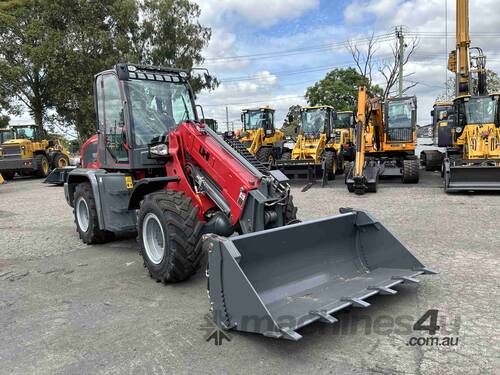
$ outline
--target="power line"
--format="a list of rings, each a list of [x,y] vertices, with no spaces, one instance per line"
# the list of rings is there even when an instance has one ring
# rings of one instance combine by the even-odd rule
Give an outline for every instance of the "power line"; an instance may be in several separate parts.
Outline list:
[[[304,52],[321,52],[340,47],[345,47],[350,43],[362,44],[369,42],[372,38],[361,38],[359,39],[354,39],[307,47],[298,48],[286,50],[265,52],[253,54],[214,57],[206,58],[204,62],[228,62],[242,60],[248,60],[263,59],[301,54]],[[394,35],[389,33],[374,36],[373,38],[373,42],[377,42],[386,41],[394,39]]]

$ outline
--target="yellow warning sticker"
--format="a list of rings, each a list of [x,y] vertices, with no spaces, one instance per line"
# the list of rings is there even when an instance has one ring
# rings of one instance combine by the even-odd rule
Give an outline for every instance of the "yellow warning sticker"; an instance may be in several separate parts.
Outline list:
[[[132,189],[133,187],[133,183],[132,176],[125,176],[126,188],[128,189]]]

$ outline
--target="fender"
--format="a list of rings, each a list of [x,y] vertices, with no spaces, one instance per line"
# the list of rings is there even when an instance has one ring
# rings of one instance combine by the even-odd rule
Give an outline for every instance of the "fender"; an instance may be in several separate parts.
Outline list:
[[[83,182],[89,182],[91,185],[94,197],[96,204],[96,211],[97,209],[99,228],[104,230],[104,221],[101,207],[100,196],[98,188],[97,178],[96,173],[106,173],[106,171],[102,169],[98,169],[76,168],[68,174],[68,178],[64,185],[64,191],[66,200],[68,204],[72,207],[74,207],[74,195],[75,189],[77,184]]]

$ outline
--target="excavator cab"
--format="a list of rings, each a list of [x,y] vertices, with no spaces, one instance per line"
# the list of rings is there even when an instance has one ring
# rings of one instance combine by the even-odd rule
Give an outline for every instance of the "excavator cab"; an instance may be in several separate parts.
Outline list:
[[[385,142],[388,143],[408,144],[408,146],[414,147],[416,124],[416,116],[417,104],[416,97],[398,97],[396,98],[389,98],[385,103],[385,117],[384,121],[385,129]]]

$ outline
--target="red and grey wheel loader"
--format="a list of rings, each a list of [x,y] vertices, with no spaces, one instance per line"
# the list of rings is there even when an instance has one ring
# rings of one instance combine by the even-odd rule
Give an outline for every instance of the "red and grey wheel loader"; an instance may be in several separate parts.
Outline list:
[[[97,163],[70,171],[65,186],[66,200],[73,207],[78,234],[84,243],[93,244],[111,240],[116,232],[137,231],[140,253],[152,278],[162,282],[178,282],[189,278],[204,264],[208,253],[208,292],[214,320],[220,328],[259,333],[272,337],[296,340],[302,337],[295,330],[316,321],[334,323],[336,319],[331,314],[348,307],[368,307],[367,298],[376,294],[395,294],[394,286],[404,282],[417,282],[416,276],[432,272],[424,266],[381,224],[365,211],[346,209],[339,215],[308,222],[298,222],[286,177],[280,171],[270,171],[247,152],[243,144],[228,144],[199,119],[189,83],[190,72],[171,68],[125,64],[118,64],[112,69],[95,75],[95,102],[97,114]]]

